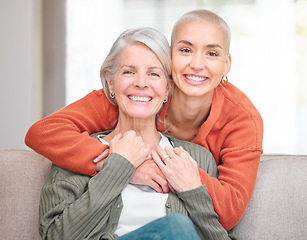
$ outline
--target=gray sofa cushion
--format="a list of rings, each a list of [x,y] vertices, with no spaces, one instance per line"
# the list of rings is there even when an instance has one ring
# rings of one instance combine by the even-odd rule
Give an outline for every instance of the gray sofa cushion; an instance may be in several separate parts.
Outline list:
[[[234,228],[234,232],[239,240],[277,240],[288,239],[303,240],[307,239],[306,217],[307,211],[306,207],[307,193],[306,185],[307,165],[307,156],[267,155],[263,155],[260,164],[257,181],[254,194],[246,212],[239,224]],[[47,178],[51,164],[51,162],[32,151],[24,150],[0,150],[0,239],[11,240],[21,239],[30,240],[40,239],[38,232],[38,206],[41,189]]]
[[[257,182],[253,196],[246,212],[239,224],[235,227],[234,231],[238,239],[259,240],[272,240],[307,239],[307,210],[306,206],[307,198],[307,156],[268,155],[263,155],[261,161],[258,173]]]

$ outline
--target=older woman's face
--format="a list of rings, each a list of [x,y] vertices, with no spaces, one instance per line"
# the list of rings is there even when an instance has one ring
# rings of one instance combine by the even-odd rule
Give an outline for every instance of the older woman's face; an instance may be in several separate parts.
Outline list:
[[[223,30],[218,25],[205,21],[189,21],[179,26],[172,44],[172,74],[174,82],[181,92],[189,96],[199,96],[212,95],[215,87],[217,87],[220,82],[223,75],[227,75],[230,69],[231,59],[228,53],[227,41]]]
[[[146,46],[140,43],[134,43],[125,47],[120,57],[118,68],[113,81],[109,83],[110,89],[114,91],[116,100],[120,114],[124,114],[133,118],[144,118],[155,117],[162,106],[164,98],[169,94],[167,79],[165,75],[163,66],[154,53]]]

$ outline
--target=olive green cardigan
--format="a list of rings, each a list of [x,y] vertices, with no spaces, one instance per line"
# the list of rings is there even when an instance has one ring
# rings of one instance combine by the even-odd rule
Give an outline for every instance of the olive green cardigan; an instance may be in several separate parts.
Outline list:
[[[42,191],[39,209],[39,231],[43,239],[113,239],[118,236],[114,233],[116,229],[123,205],[121,194],[124,188],[128,185],[135,170],[134,166],[126,159],[115,153],[111,153],[105,161],[102,170],[96,175],[92,177],[75,173],[59,167],[55,165],[52,166],[49,177]],[[201,238],[207,240],[214,239],[218,240],[229,239],[227,232],[218,221],[218,217],[214,210],[211,199],[208,193],[205,184],[195,189],[174,194],[170,191],[167,201],[165,205],[167,214],[176,213],[180,213],[189,216],[193,222],[197,231]],[[218,174],[215,162],[210,152],[206,149],[198,145],[189,142],[183,141],[167,136],[170,140],[174,147],[182,146],[198,163],[198,166],[212,176],[217,177]]]

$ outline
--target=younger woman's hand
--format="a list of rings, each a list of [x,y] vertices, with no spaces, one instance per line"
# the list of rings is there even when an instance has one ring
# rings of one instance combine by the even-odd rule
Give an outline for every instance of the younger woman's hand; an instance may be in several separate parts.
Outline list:
[[[123,135],[120,133],[114,136],[114,138],[109,142],[110,148],[109,153],[116,153],[122,156],[132,163],[135,167],[136,168],[145,161],[147,157],[150,153],[150,151],[148,147],[144,142],[142,138],[142,137],[136,135],[136,131],[131,130],[126,132]]]
[[[141,185],[145,185],[149,186],[159,193],[167,193],[170,191],[167,180],[155,162],[151,159],[144,161],[138,168],[137,167],[132,177],[131,182],[133,184]]]
[[[198,187],[202,185],[199,174],[197,162],[181,147],[176,148],[172,149],[169,147],[165,147],[164,151],[159,145],[156,150],[157,151],[152,151],[151,155],[152,155],[153,159],[159,167],[173,189],[177,192],[185,191],[193,189]],[[167,158],[163,159],[163,156],[168,156]]]
[[[109,148],[106,149],[98,156],[92,161],[95,163],[96,163],[96,171],[99,172],[102,168],[102,166],[106,158],[108,157],[109,153]]]

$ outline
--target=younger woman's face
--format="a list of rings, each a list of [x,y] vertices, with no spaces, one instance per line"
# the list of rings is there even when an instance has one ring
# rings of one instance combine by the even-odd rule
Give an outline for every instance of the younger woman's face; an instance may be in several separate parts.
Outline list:
[[[109,83],[110,90],[114,90],[117,104],[119,109],[119,113],[125,115],[129,118],[138,118],[143,119],[150,118],[154,118],[162,106],[163,101],[168,94],[169,90],[166,76],[165,75],[163,66],[155,54],[146,46],[140,43],[132,43],[125,47],[120,56],[119,65],[113,81]]]
[[[204,96],[213,95],[213,91],[219,84],[223,75],[227,75],[230,69],[231,63],[231,58],[228,52],[228,45],[224,30],[219,25],[204,21],[189,21],[181,24],[178,28],[172,43],[172,74],[174,82],[182,93],[188,96]]]

